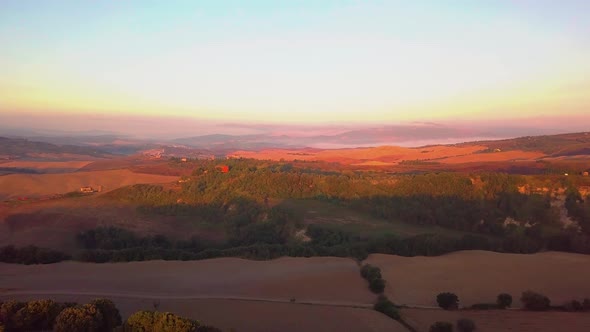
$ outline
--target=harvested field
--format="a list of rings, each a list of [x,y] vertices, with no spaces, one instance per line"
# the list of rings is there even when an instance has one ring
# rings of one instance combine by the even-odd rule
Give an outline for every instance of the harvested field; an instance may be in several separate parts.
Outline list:
[[[79,190],[83,186],[91,186],[95,187],[102,185],[105,191],[112,190],[124,186],[141,183],[165,183],[177,180],[177,177],[135,173],[128,170],[112,170],[110,171],[97,171],[55,174],[11,174],[0,177],[0,196],[10,197],[27,196],[33,197],[58,193],[65,193]]]
[[[79,169],[91,163],[93,161],[28,161],[8,161],[10,162],[1,163],[0,166],[10,168],[23,168],[40,170],[63,169]]]
[[[372,310],[360,308],[326,306],[320,305],[309,305],[293,303],[276,303],[260,301],[229,300],[213,299],[162,299],[144,298],[110,297],[117,305],[124,319],[134,312],[141,310],[154,310],[154,303],[158,303],[158,310],[172,312],[182,316],[198,320],[203,324],[212,325],[220,328],[224,331],[254,332],[263,331],[280,331],[289,332],[312,331],[330,331],[337,332],[346,331],[381,332],[407,332],[405,328],[395,321],[383,315]],[[97,297],[93,296],[58,295],[48,296],[29,296],[16,297],[20,300],[31,300],[39,298],[51,298],[57,301],[72,301],[80,303],[86,303]],[[0,300],[8,298],[4,297],[0,294]]]
[[[365,162],[378,166],[389,165],[404,160],[421,160],[436,159],[467,155],[486,149],[486,147],[477,145],[457,147],[458,146],[441,146],[443,145],[418,148],[409,148],[393,146],[386,146],[367,148],[320,150],[299,150],[271,149],[259,151],[236,151],[229,155],[238,156],[246,158],[278,160],[282,159],[287,160],[319,160],[333,162],[340,162],[346,164],[357,164]],[[307,152],[302,155],[302,151]]]
[[[514,151],[499,152],[489,153],[482,153],[459,156],[450,157],[437,160],[442,163],[456,164],[459,163],[482,162],[516,161],[529,160],[527,161],[534,160],[547,156],[540,152],[536,152],[522,151],[516,150]]]
[[[552,332],[556,331],[579,332],[583,332],[590,331],[590,316],[586,313],[550,312],[534,312],[515,310],[463,311],[448,311],[433,309],[403,309],[402,314],[403,318],[412,326],[420,332],[428,331],[430,326],[437,321],[446,321],[454,324],[458,319],[465,318],[471,319],[475,322],[478,332]]]
[[[187,297],[224,298],[245,298],[268,299],[288,301],[293,298],[299,301],[311,301],[334,304],[370,305],[376,298],[368,289],[365,281],[360,277],[358,265],[352,259],[323,257],[321,258],[284,258],[268,261],[253,261],[235,258],[223,258],[198,261],[158,261],[100,264],[68,262],[46,265],[29,266],[8,264],[0,264],[2,287],[16,293],[46,294],[76,294],[93,293],[126,296],[157,296],[179,298]]]
[[[520,306],[519,298],[523,291],[530,290],[542,293],[550,298],[553,304],[559,305],[572,300],[590,297],[590,284],[587,279],[590,274],[590,255],[559,252],[548,252],[533,254],[511,254],[482,251],[462,251],[436,257],[405,257],[377,254],[370,255],[366,262],[381,267],[384,278],[387,282],[386,293],[395,302],[399,304],[429,306],[436,306],[436,294],[448,291],[458,295],[462,306],[469,306],[476,303],[493,303],[499,293],[506,292],[514,296],[513,306]]]

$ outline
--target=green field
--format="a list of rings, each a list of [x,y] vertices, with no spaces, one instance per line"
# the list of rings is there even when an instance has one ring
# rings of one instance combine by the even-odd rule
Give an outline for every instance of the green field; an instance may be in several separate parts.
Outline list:
[[[465,232],[457,231],[450,229],[437,226],[426,226],[414,225],[400,221],[391,221],[374,217],[367,213],[360,212],[346,207],[331,203],[317,200],[303,200],[289,199],[278,202],[277,205],[295,212],[303,216],[304,224],[307,225],[316,224],[344,231],[358,233],[364,238],[368,238],[381,235],[390,234],[394,234],[402,238],[410,237],[416,235],[434,233],[444,235],[457,237],[465,234]]]

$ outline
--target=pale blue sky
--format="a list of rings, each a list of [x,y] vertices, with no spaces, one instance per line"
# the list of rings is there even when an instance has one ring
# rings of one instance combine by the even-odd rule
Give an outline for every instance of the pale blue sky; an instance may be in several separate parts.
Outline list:
[[[25,112],[71,112],[85,114],[173,115],[217,120],[285,122],[381,122],[468,119],[550,116],[561,114],[584,115],[590,104],[590,1],[466,1],[113,1],[55,1],[1,0],[0,8],[0,112],[14,115]]]

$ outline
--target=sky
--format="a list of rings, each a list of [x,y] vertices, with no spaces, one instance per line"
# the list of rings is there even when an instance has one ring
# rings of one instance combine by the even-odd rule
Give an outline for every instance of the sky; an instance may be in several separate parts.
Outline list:
[[[144,128],[159,128],[163,120],[186,124],[251,124],[307,126],[393,125],[423,122],[485,126],[521,125],[564,131],[590,127],[590,0],[531,0],[333,1],[329,0],[289,1],[222,1],[65,1],[1,0],[0,5],[0,125],[61,129],[103,129],[132,127],[137,119],[152,123]]]

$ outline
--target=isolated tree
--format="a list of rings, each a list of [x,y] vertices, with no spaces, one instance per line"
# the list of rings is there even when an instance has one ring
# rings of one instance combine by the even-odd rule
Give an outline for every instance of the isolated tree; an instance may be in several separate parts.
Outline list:
[[[550,307],[550,299],[544,295],[531,291],[526,291],[522,293],[521,300],[524,306],[528,310],[539,311],[548,310]]]
[[[89,304],[95,305],[98,309],[102,315],[102,320],[103,318],[102,325],[104,330],[110,331],[122,324],[122,319],[119,311],[111,300],[107,299],[95,299]]]
[[[429,332],[453,332],[453,326],[451,323],[447,322],[442,322],[438,321],[440,322],[436,322],[430,327]]]
[[[504,309],[510,307],[512,303],[512,297],[510,294],[504,293],[502,293],[497,296],[497,300],[496,302],[499,308]]]
[[[451,310],[458,309],[459,301],[458,297],[456,294],[448,292],[444,292],[437,295],[437,302],[439,306],[440,307],[446,310]]]
[[[459,319],[456,324],[457,326],[457,330],[460,332],[472,332],[476,330],[476,326],[474,322],[470,319],[462,318],[464,319]]]
[[[101,331],[103,328],[103,318],[101,313],[96,305],[89,304],[78,307],[72,307],[64,309],[57,317],[54,327],[54,332],[67,332],[74,331],[97,332]]]

